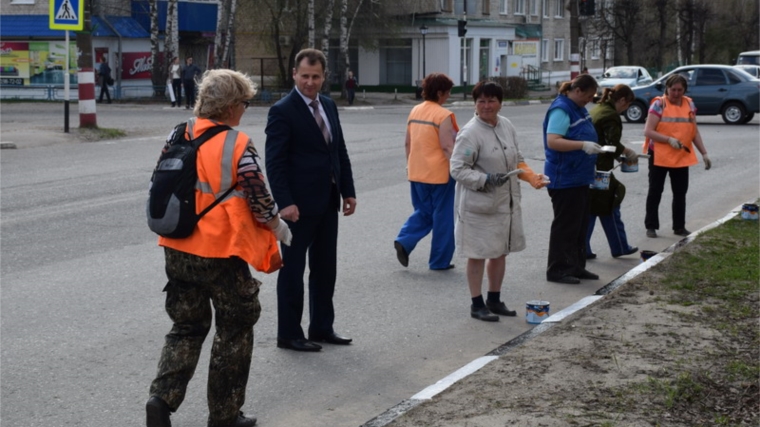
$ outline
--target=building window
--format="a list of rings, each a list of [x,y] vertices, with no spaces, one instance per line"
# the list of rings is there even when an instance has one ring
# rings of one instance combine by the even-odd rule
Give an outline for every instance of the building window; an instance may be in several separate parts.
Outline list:
[[[508,13],[508,0],[500,0],[499,5],[499,13],[503,15],[509,14]]]
[[[565,1],[563,0],[555,0],[555,17],[560,18],[564,18],[565,14],[565,9],[564,5]]]
[[[564,59],[564,39],[555,39],[554,44],[554,61],[563,61]]]
[[[454,7],[454,14],[460,15],[464,12],[465,0],[454,0],[453,9]],[[473,16],[477,14],[477,5],[475,0],[471,0],[466,3],[467,9],[466,11],[467,15]],[[489,0],[483,0],[486,1],[491,1]]]
[[[518,15],[524,15],[525,13],[525,0],[515,0],[514,2],[515,14]]]
[[[447,12],[451,12],[453,9],[453,0],[440,0],[440,5],[441,11]]]
[[[599,59],[600,55],[600,40],[598,39],[593,39],[595,40],[591,40],[588,46],[588,51],[589,49],[591,59]]]
[[[483,0],[482,3],[482,14],[485,15],[490,15],[490,0]]]
[[[388,39],[380,41],[380,47],[379,51],[381,68],[380,69],[380,84],[393,84],[408,85],[412,83],[412,39]]]
[[[548,52],[549,40],[547,39],[542,39],[541,44],[541,61],[544,62],[548,62]]]
[[[542,13],[544,18],[548,18],[550,15],[550,10],[549,6],[550,4],[550,0],[542,0]]]
[[[479,65],[479,74],[480,80],[486,80],[489,76],[490,67],[489,64],[489,60],[491,56],[491,39],[480,39]]]
[[[529,0],[530,2],[530,14],[533,16],[537,16],[538,14],[538,2],[541,0]]]

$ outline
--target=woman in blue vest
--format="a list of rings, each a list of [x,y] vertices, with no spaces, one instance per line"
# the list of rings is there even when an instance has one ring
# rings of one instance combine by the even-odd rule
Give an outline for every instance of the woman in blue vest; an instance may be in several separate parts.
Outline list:
[[[597,142],[597,134],[588,111],[584,106],[592,101],[598,86],[596,80],[588,74],[581,74],[571,82],[564,82],[559,90],[559,94],[550,106],[543,124],[545,158],[544,174],[552,181],[546,186],[552,202],[554,218],[551,226],[546,280],[566,284],[579,284],[581,279],[599,279],[597,275],[586,270],[586,235],[589,218],[589,187],[594,179],[597,154],[601,152],[601,147]]]

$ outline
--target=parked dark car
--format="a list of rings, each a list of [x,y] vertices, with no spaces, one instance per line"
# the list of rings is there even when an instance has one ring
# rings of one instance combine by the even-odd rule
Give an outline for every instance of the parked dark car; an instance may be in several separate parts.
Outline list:
[[[645,121],[649,106],[653,98],[664,94],[665,86],[665,81],[673,73],[683,74],[688,83],[688,88],[686,93],[694,102],[697,108],[697,115],[721,115],[725,123],[732,124],[742,124],[751,120],[755,113],[760,113],[760,80],[740,69],[724,65],[691,65],[677,68],[649,85],[632,89],[636,99],[623,114],[628,122],[641,122]]]

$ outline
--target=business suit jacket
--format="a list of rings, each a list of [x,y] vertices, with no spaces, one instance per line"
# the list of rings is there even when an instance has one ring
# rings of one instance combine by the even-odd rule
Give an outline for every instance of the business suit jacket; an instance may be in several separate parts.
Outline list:
[[[288,223],[294,236],[290,246],[282,246],[283,267],[278,274],[277,288],[278,302],[278,339],[289,340],[304,338],[301,322],[304,303],[304,276],[307,252],[309,255],[309,298],[310,316],[309,333],[324,336],[333,332],[334,310],[332,301],[337,273],[337,240],[340,199],[355,197],[351,166],[338,116],[337,107],[331,99],[320,95],[319,100],[327,116],[332,137],[330,143],[326,143],[310,108],[295,89],[290,94],[270,108],[266,130],[266,171],[273,197],[281,209],[295,204],[299,211],[299,221]]]
[[[266,129],[266,172],[274,198],[281,209],[294,204],[298,207],[300,215],[319,215],[334,207],[328,206],[332,189],[331,185],[333,177],[343,200],[355,196],[351,167],[335,103],[329,98],[319,94],[319,100],[328,118],[332,136],[330,144],[326,144],[319,128],[313,116],[312,110],[303,100],[298,92],[294,89],[270,109]]]

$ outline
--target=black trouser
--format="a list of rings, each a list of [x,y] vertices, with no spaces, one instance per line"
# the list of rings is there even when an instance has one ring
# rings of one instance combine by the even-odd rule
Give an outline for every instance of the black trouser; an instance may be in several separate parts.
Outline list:
[[[173,90],[176,102],[176,103],[179,107],[181,104],[182,83],[181,79],[172,79],[172,90]]]
[[[183,82],[186,100],[186,107],[193,107],[195,103],[195,81],[191,79],[185,79]]]
[[[108,100],[108,103],[111,103],[111,99],[110,94],[107,83],[106,82],[106,77],[102,77],[101,80],[101,90],[99,98],[99,101],[102,102],[104,94],[105,94]]]
[[[645,225],[646,229],[652,229],[656,230],[660,228],[658,210],[664,188],[666,178],[669,173],[670,177],[671,189],[673,194],[672,209],[672,224],[673,230],[677,230],[685,228],[686,195],[688,190],[689,180],[689,167],[674,168],[654,166],[654,151],[649,151],[649,185],[646,203],[646,208]]]
[[[337,271],[338,207],[340,200],[337,189],[333,184],[330,207],[321,215],[301,215],[297,222],[288,222],[293,238],[290,246],[281,245],[283,268],[278,272],[277,286],[278,308],[278,338],[284,340],[305,339],[301,323],[304,305],[304,275],[308,253],[309,275],[308,279],[310,320],[309,325],[309,333],[325,336],[333,332],[334,312],[333,300]]]
[[[585,186],[562,189],[549,189],[548,192],[551,198],[554,216],[551,226],[547,271],[547,279],[559,279],[566,275],[575,276],[579,274],[585,269],[586,259],[586,239],[589,217],[589,186]]]

